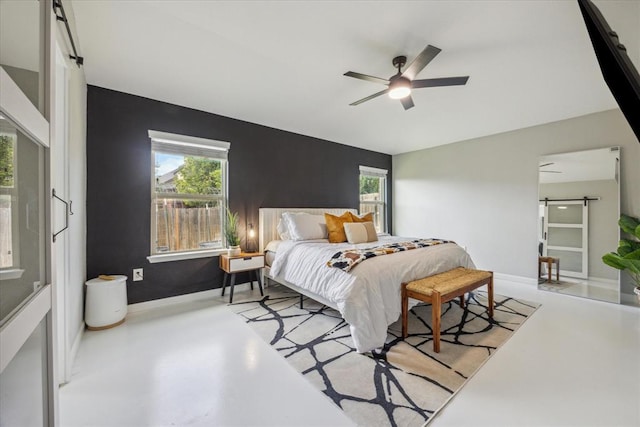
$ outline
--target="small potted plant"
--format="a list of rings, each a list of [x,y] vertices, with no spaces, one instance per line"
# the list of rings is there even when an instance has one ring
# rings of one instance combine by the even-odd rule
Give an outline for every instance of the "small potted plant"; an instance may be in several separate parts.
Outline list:
[[[240,241],[238,231],[238,216],[237,212],[232,212],[227,208],[225,227],[225,235],[228,248],[228,256],[236,256],[240,254],[241,250],[239,245]]]
[[[623,232],[629,235],[631,239],[621,239],[616,252],[605,254],[602,258],[606,264],[614,268],[625,271],[629,274],[635,284],[634,291],[640,303],[640,220],[637,218],[622,214],[618,222],[618,224]]]

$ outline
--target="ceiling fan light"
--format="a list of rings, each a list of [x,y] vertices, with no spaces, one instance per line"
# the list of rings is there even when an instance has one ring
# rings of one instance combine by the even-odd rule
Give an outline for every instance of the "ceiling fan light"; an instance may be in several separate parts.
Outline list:
[[[400,99],[410,95],[411,91],[410,87],[402,86],[400,87],[396,87],[390,90],[389,93],[389,97],[393,99]]]
[[[401,77],[396,78],[392,80],[391,84],[389,86],[389,90],[388,94],[390,98],[395,99],[400,99],[405,97],[411,94],[411,83],[408,79]]]

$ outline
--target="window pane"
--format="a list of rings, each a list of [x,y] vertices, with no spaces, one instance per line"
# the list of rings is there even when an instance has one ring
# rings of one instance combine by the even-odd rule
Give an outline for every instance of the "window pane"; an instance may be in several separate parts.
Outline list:
[[[16,136],[15,131],[12,131],[12,126],[8,125],[7,121],[0,119],[0,188],[14,188],[15,152],[15,144]]]
[[[381,198],[380,187],[380,183],[381,179],[378,177],[373,177],[362,175],[360,175],[360,200],[363,201],[379,201],[384,200]]]
[[[201,157],[155,152],[155,176],[156,192],[207,195],[218,195],[222,194],[222,163],[220,160]]]
[[[12,230],[13,226],[12,215],[12,203],[10,195],[0,194],[0,229],[2,230],[0,234],[0,269],[9,268],[13,266],[13,234]]]
[[[24,0],[22,1],[0,1],[0,64],[37,109],[39,106],[40,70],[40,2],[36,0]]]
[[[16,136],[15,129],[5,120],[0,120],[0,230],[3,230],[0,234],[0,269],[6,268],[10,268],[14,265],[13,228],[16,224],[14,218],[17,214],[15,204],[11,204],[15,192],[14,185],[15,155],[15,146]]]
[[[567,205],[550,205],[548,210],[549,212],[549,223],[576,224],[581,224],[583,217],[583,204],[569,204]]]
[[[561,250],[557,250],[549,249],[547,253],[548,256],[558,258],[560,259],[560,264],[561,270],[565,271],[576,272],[582,272],[582,252],[567,251]]]
[[[159,253],[214,248],[222,248],[222,243],[221,227],[223,202],[217,200],[207,201],[188,199],[180,199],[158,198],[156,202],[156,244],[155,253]]]
[[[1,153],[0,168],[4,169],[0,175],[0,280],[0,325],[5,321],[10,313],[28,299],[42,283],[44,267],[43,196],[41,182],[43,178],[43,148],[14,127],[6,120],[0,118],[0,125],[3,135],[14,135],[12,145],[5,139],[0,147],[5,147]]]
[[[373,221],[377,232],[384,232],[384,204],[380,203],[361,203],[359,209],[360,215],[364,215],[368,213],[373,213],[374,221]]]
[[[583,242],[583,230],[580,228],[566,228],[549,226],[548,231],[548,240],[547,244],[550,246],[558,246],[565,247],[582,248]]]

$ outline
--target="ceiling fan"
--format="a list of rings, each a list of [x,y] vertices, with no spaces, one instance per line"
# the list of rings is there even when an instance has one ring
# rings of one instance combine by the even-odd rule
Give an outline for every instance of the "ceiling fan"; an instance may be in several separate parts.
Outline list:
[[[388,93],[390,98],[395,99],[399,99],[405,110],[413,107],[414,103],[411,96],[411,89],[431,87],[461,85],[465,85],[470,76],[424,79],[414,80],[418,73],[442,51],[440,49],[429,44],[413,61],[402,73],[402,68],[406,63],[407,59],[406,56],[398,56],[392,59],[392,63],[399,71],[388,79],[385,79],[355,72],[349,71],[343,75],[381,84],[387,85],[386,89],[354,102],[348,105],[355,106],[384,94]]]
[[[561,171],[547,170],[540,170],[540,172],[547,173],[562,173]],[[542,167],[550,166],[554,164],[554,162],[548,162],[550,163],[546,163],[539,165],[539,168],[544,168]]]

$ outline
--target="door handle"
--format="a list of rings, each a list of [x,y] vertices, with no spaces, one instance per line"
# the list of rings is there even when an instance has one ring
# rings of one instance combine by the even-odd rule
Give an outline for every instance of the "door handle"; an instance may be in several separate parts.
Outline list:
[[[69,226],[69,215],[74,213],[70,211],[70,206],[72,202],[70,201],[68,202],[57,196],[55,189],[52,189],[52,198],[55,199],[59,200],[61,202],[65,205],[65,225],[62,229],[58,231],[53,233],[52,239],[55,244],[56,240],[56,237],[61,233],[66,230]]]

